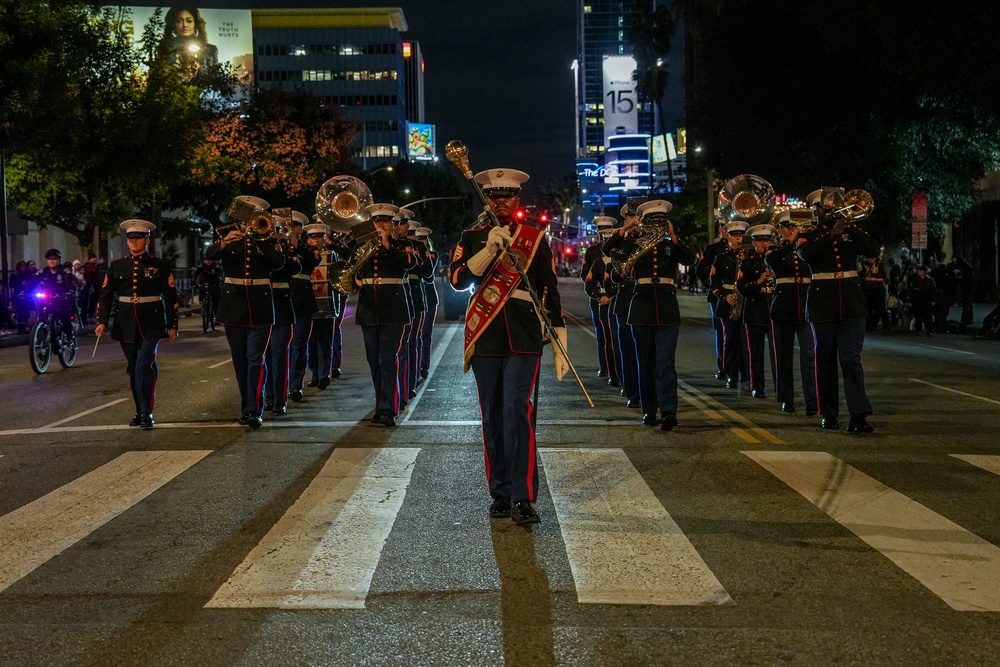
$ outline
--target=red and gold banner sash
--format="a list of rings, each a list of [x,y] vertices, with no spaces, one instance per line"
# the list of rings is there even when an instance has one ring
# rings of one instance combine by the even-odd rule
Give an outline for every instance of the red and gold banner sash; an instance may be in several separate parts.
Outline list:
[[[513,254],[524,271],[529,267],[544,235],[542,231],[522,224],[516,227],[511,244],[495,264],[470,301],[466,316],[464,341],[465,345],[464,364],[464,371],[468,371],[475,348],[475,343],[499,313],[503,306],[521,281],[520,275],[508,256]]]

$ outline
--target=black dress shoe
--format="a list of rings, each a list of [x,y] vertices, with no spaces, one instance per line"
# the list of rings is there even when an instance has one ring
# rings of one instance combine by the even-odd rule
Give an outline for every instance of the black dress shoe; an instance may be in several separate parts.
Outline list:
[[[650,426],[654,426],[660,423],[656,417],[655,413],[648,413],[644,414],[642,422],[645,425]]]
[[[510,515],[514,523],[520,525],[531,524],[540,522],[540,518],[533,508],[530,502],[526,500],[514,502],[511,508]]]
[[[733,379],[729,379],[726,383],[726,387],[730,389],[734,389],[738,388],[738,383],[737,381]]]
[[[249,422],[250,415],[246,413],[240,415],[239,421],[239,424],[243,425],[247,425]]]
[[[723,371],[717,371],[715,375],[715,379],[717,380],[721,380],[728,379],[728,378],[727,374]]]
[[[489,508],[489,516],[493,518],[508,518],[511,514],[511,503],[506,498],[501,498],[493,501]]]
[[[871,424],[867,422],[864,416],[859,417],[851,417],[847,430],[848,433],[857,434],[869,434],[875,432]]]
[[[396,422],[394,418],[394,415],[388,412],[384,412],[379,422],[379,425],[387,427],[396,427]]]
[[[255,414],[247,415],[247,423],[246,425],[250,428],[255,430],[260,428],[263,422],[261,416]]]
[[[822,428],[830,430],[834,430],[839,429],[839,421],[834,418],[823,418],[821,425]]]
[[[641,406],[639,401],[637,400],[629,400],[626,405],[627,408],[640,408]]]
[[[288,409],[286,405],[276,405],[273,410],[275,416],[283,416],[288,414]]]
[[[153,428],[155,423],[153,417],[151,413],[143,413],[140,417],[140,428],[147,429]]]
[[[626,392],[624,388],[622,388],[620,392],[620,396],[626,396]]]
[[[302,399],[304,395],[302,389],[293,389],[290,393],[290,398],[294,401],[299,403]]]
[[[419,372],[420,376],[423,380],[427,378],[429,373],[428,369],[424,368],[421,368]]]
[[[316,387],[318,384],[318,380],[315,376],[308,381],[306,386],[311,387]]]
[[[669,431],[676,427],[678,422],[676,416],[671,414],[664,414],[662,420],[660,427],[662,431]]]
[[[272,402],[266,402],[263,409],[266,411],[270,411],[274,409],[274,403]]]
[[[409,392],[409,398],[411,398],[411,399],[416,397],[416,390],[412,389]]]
[[[319,390],[325,390],[329,386],[331,381],[330,377],[324,377],[319,380],[317,385]]]
[[[341,369],[339,368],[335,368],[331,369],[331,377],[333,378],[337,378],[341,377]]]
[[[597,376],[600,377],[607,377],[608,375],[607,371],[601,370],[600,369],[597,373]]]
[[[805,415],[808,416],[815,416],[819,412],[817,404],[812,403],[807,403]]]
[[[792,402],[784,402],[781,407],[781,411],[787,413],[795,413],[795,407]]]
[[[608,385],[614,387],[619,387],[621,386],[620,382],[616,379],[612,378],[608,380]]]
[[[129,420],[128,425],[131,427],[136,427],[140,426],[141,422],[141,415],[137,413]]]
[[[759,399],[764,399],[768,397],[766,395],[763,389],[755,389],[751,391],[751,397]]]

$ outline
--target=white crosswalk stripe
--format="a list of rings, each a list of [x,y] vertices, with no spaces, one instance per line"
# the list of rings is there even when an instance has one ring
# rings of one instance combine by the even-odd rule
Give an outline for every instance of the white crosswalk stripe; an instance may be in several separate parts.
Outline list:
[[[964,455],[952,454],[953,457],[964,461],[970,464],[997,475],[1000,475],[1000,456],[992,455]]]
[[[831,455],[823,452],[749,451],[744,453],[916,579],[956,611],[1000,611],[1000,548],[990,543]]]
[[[336,449],[321,471],[296,502],[274,526],[206,605],[210,607],[265,607],[315,609],[362,609],[383,548],[405,496],[419,448],[359,449]]]
[[[0,592],[47,561],[140,501],[212,452],[200,451],[161,451],[127,452],[99,468],[0,518]]]
[[[621,449],[544,449],[540,452],[551,497],[554,503],[577,591],[578,601],[582,603],[679,605],[718,604],[732,603],[730,597],[688,539],[661,504]]]

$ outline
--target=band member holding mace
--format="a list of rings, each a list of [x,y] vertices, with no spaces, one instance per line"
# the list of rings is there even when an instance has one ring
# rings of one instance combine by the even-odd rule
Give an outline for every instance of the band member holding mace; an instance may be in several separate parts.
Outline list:
[[[562,347],[553,346],[556,377],[561,380],[570,367],[562,351],[566,349],[566,332],[551,250],[542,231],[516,221],[521,186],[530,176],[514,169],[493,169],[474,175],[499,225],[490,221],[464,232],[454,251],[449,273],[452,286],[458,290],[477,287],[467,312],[465,332],[465,371],[472,367],[476,380],[481,411],[489,490],[493,500],[489,510],[490,517],[511,517],[516,524],[530,524],[540,520],[531,503],[536,499],[539,479],[536,458],[534,421],[536,389],[543,344],[542,328],[531,289],[552,321],[552,335],[558,337]],[[521,269],[529,284],[523,284]]]
[[[129,256],[112,262],[105,276],[97,309],[95,333],[98,337],[104,335],[111,313],[115,315],[111,333],[113,339],[119,341],[127,361],[127,372],[137,413],[129,420],[129,425],[150,428],[154,426],[153,414],[155,386],[157,377],[156,352],[159,341],[164,338],[175,339],[177,335],[178,321],[177,289],[172,271],[167,261],[150,256],[147,251],[154,224],[145,220],[131,219],[119,224],[125,234],[130,252]]]

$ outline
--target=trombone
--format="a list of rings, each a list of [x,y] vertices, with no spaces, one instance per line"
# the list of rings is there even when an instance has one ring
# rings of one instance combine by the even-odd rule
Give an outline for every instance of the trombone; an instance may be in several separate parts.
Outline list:
[[[543,307],[540,299],[530,283],[524,269],[519,260],[513,253],[506,253],[512,267],[516,270],[520,277],[523,289],[528,292],[543,323],[545,331],[553,345],[558,348],[565,359],[588,403],[591,408],[595,406],[566,350],[559,339],[554,333],[552,323]],[[457,166],[470,183],[485,208],[483,212],[494,223],[499,225],[499,221],[489,206],[488,202],[479,184],[475,179],[469,164],[467,147],[460,140],[450,140],[445,148],[446,158]]]

